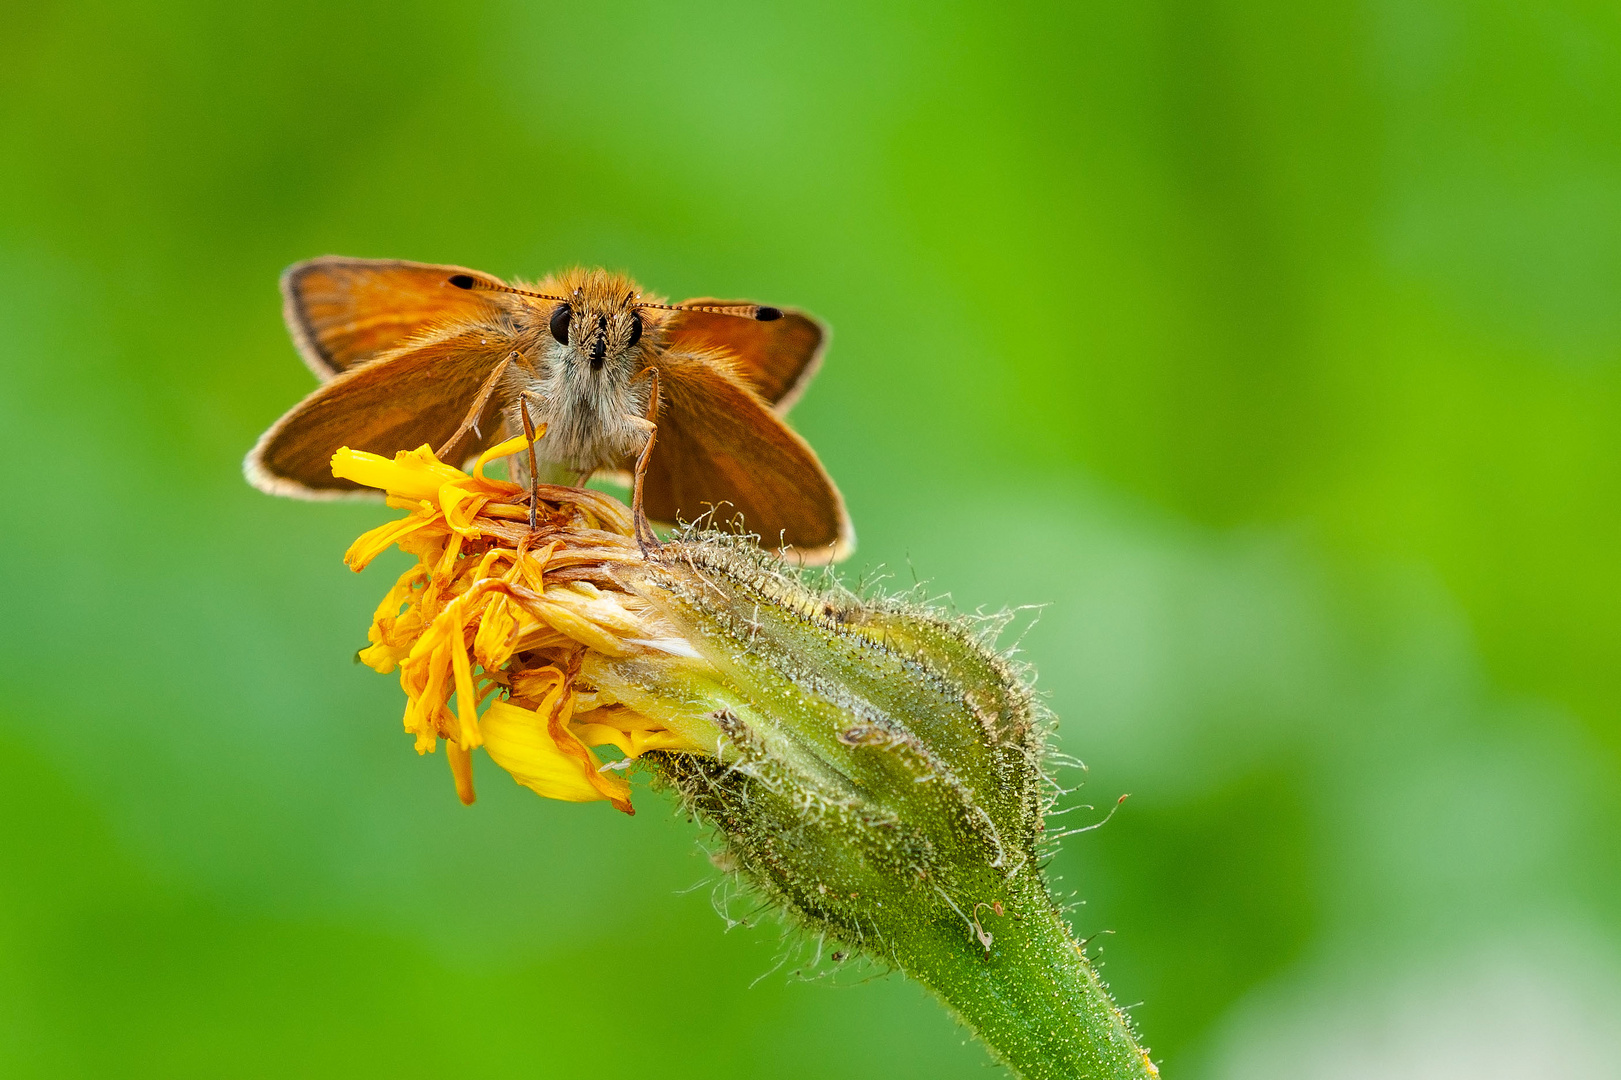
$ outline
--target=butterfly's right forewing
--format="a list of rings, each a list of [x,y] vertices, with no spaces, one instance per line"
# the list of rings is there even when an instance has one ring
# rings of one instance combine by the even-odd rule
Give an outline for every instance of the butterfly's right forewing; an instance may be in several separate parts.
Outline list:
[[[495,277],[457,266],[326,256],[292,265],[283,273],[284,316],[290,332],[307,364],[324,380],[377,357],[429,329],[488,314],[493,309],[489,293],[452,287],[448,282],[451,275],[468,275],[483,282],[500,283]]]

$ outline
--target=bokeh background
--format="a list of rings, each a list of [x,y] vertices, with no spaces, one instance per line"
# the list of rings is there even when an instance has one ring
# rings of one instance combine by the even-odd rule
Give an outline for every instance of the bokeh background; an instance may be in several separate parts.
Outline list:
[[[238,460],[259,432],[313,384],[281,328],[275,276],[290,261],[327,252],[454,262],[521,277],[578,261],[628,269],[667,295],[738,295],[811,308],[836,328],[825,370],[794,416],[846,490],[862,542],[851,568],[924,581],[961,608],[1044,605],[1022,642],[1061,721],[1062,746],[1092,766],[1078,801],[1127,804],[1105,828],[1071,839],[1053,866],[1114,987],[1173,1079],[1621,1076],[1621,8],[1556,0],[905,4],[132,3],[11,4],[0,37],[0,606],[0,1075],[978,1077],[986,1057],[907,981],[796,977],[771,926],[724,931],[698,829],[646,791],[637,817],[539,800],[486,767],[478,805],[460,808],[440,758],[417,759],[399,728],[400,689],[350,660],[392,567],[352,576],[339,556],[381,508],[277,502],[245,487]]]

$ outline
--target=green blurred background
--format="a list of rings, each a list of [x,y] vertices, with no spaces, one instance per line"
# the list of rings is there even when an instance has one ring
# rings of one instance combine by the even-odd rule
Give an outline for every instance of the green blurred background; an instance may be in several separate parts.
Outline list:
[[[977,1077],[985,1055],[907,981],[798,978],[771,926],[723,931],[698,830],[644,790],[638,816],[539,800],[487,767],[476,807],[460,808],[441,760],[411,753],[397,684],[350,662],[393,566],[352,576],[339,556],[382,509],[280,502],[247,489],[238,462],[257,434],[313,384],[282,330],[275,276],[287,263],[324,252],[454,262],[521,277],[577,261],[625,268],[667,295],[738,295],[811,308],[836,328],[824,371],[794,416],[845,489],[862,541],[852,566],[926,580],[962,608],[1046,604],[1023,646],[1090,777],[1077,801],[1130,800],[1107,827],[1072,839],[1052,866],[1170,1078],[1621,1076],[1621,141],[1621,10],[1612,3],[1489,2],[956,4],[678,7],[489,3],[11,4],[0,37],[0,405],[4,618],[0,630],[0,1075]]]

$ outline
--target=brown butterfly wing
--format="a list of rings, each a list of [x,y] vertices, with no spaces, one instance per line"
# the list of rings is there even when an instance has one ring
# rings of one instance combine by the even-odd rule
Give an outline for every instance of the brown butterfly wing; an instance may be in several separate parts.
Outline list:
[[[679,310],[672,313],[664,328],[666,346],[673,351],[691,353],[714,349],[725,350],[734,356],[734,366],[742,380],[781,415],[793,406],[818,367],[829,335],[824,325],[804,312],[782,308],[782,318],[766,322],[731,315]],[[746,306],[753,302],[701,298],[684,301],[683,305]]]
[[[339,374],[310,394],[264,434],[243,463],[248,480],[267,493],[308,498],[330,498],[369,490],[331,475],[330,457],[341,445],[388,456],[426,444],[436,450],[457,431],[498,362],[509,353],[510,342],[495,324],[471,324],[422,339]],[[494,442],[502,426],[498,395],[492,395],[480,419],[479,434],[468,433],[450,457],[458,463]]]
[[[455,288],[447,283],[452,274],[468,274],[480,280],[499,283],[493,276],[455,266],[327,256],[292,265],[281,276],[285,321],[306,363],[323,381],[398,346],[427,329],[461,319],[481,316],[492,310],[489,294]]]
[[[727,526],[739,514],[747,530],[758,534],[764,547],[790,546],[807,563],[822,563],[842,558],[853,548],[854,538],[841,496],[808,444],[788,427],[756,393],[726,373],[723,355],[670,353],[659,361],[660,395],[656,439],[644,483],[644,508],[650,517],[664,521],[691,521],[713,509],[717,526]]]

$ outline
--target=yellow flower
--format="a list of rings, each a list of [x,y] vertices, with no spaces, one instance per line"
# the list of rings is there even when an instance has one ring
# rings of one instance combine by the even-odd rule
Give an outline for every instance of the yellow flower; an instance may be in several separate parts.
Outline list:
[[[343,447],[333,456],[333,474],[386,491],[389,505],[408,515],[361,535],[344,559],[357,572],[393,545],[417,559],[378,605],[361,660],[382,674],[397,670],[408,699],[403,721],[420,754],[434,751],[442,738],[462,802],[473,802],[472,752],[480,747],[520,783],[547,797],[576,802],[604,800],[631,814],[630,787],[615,763],[605,764],[593,748],[612,746],[629,761],[652,749],[713,753],[716,738],[706,721],[687,718],[678,731],[625,705],[581,675],[589,655],[630,660],[643,653],[664,663],[694,663],[697,654],[621,579],[642,561],[624,504],[601,492],[541,485],[533,532],[526,489],[483,475],[486,462],[527,448],[522,436],[490,449],[469,474],[439,461],[426,446],[388,458]]]
[[[1157,1077],[1126,1016],[1111,1000],[1045,883],[1041,867],[1053,844],[1044,820],[1057,788],[1042,772],[1051,722],[1017,668],[990,643],[1001,622],[954,617],[898,598],[859,597],[832,583],[819,587],[746,539],[692,530],[644,556],[625,505],[602,493],[545,485],[530,493],[484,474],[485,461],[526,448],[521,437],[492,448],[469,474],[438,461],[427,447],[386,458],[341,448],[333,457],[333,473],[383,490],[404,516],[360,536],[345,557],[357,572],[393,545],[415,558],[378,605],[361,659],[380,672],[397,672],[407,697],[403,723],[423,754],[443,745],[461,799],[472,802],[474,757],[480,750],[519,782],[546,797],[573,802],[607,801],[631,813],[625,763],[642,756],[692,817],[707,822],[724,839],[726,864],[821,941],[861,950],[934,989],[1017,1076]]]

